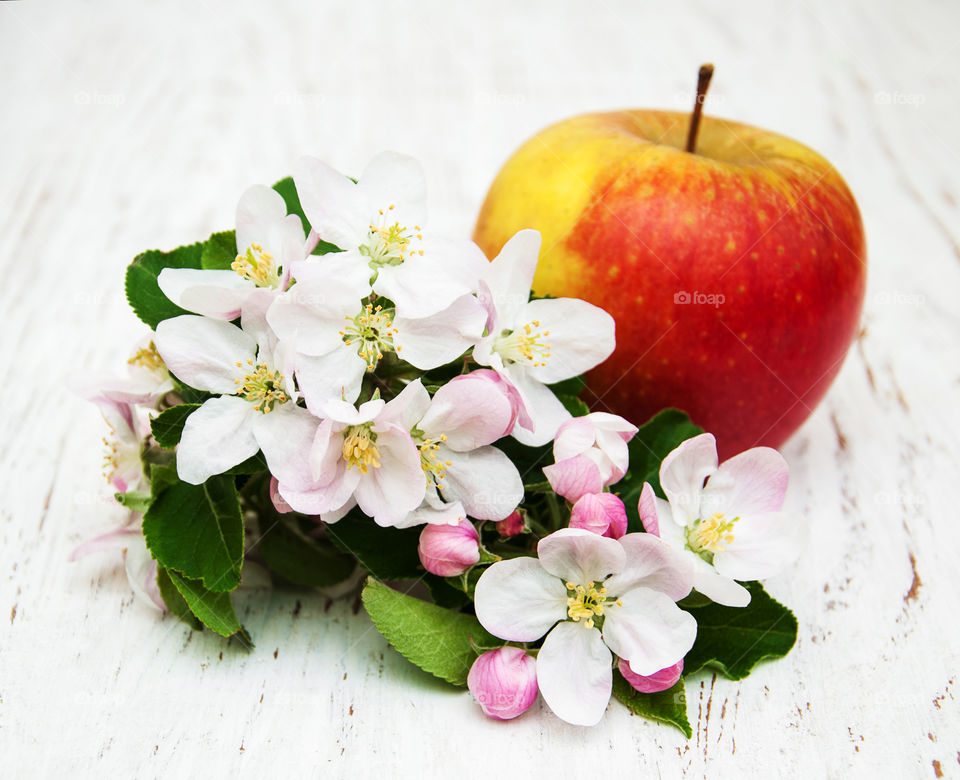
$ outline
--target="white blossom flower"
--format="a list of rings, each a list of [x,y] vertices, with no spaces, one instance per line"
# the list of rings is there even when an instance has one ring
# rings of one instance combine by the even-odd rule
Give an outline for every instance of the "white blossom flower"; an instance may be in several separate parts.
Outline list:
[[[789,478],[789,468],[780,453],[768,447],[757,447],[739,454],[719,465],[715,438],[706,433],[684,441],[663,460],[660,470],[660,482],[668,501],[657,498],[650,484],[644,485],[639,502],[639,513],[645,529],[685,555],[694,569],[693,588],[718,603],[733,607],[745,607],[750,601],[750,592],[737,582],[761,579],[778,573],[799,555],[802,539],[802,522],[782,510]]]
[[[164,268],[157,278],[159,287],[170,300],[186,310],[210,317],[226,320],[237,319],[251,292],[263,289],[279,292],[285,290],[289,282],[292,264],[307,257],[302,224],[298,215],[288,215],[283,197],[271,188],[256,184],[245,192],[238,203],[236,217],[236,240],[238,253],[230,270]]]
[[[522,557],[493,563],[481,576],[475,590],[475,610],[480,623],[495,636],[512,642],[532,642],[547,634],[537,658],[537,676],[541,694],[548,705],[562,720],[578,725],[595,725],[601,718],[611,695],[613,654],[628,662],[635,673],[648,676],[677,662],[691,649],[696,635],[696,621],[674,603],[689,594],[692,575],[683,560],[652,534],[633,533],[616,540],[579,529],[561,529],[538,542],[538,558]]]
[[[529,300],[532,282],[540,251],[540,234],[532,230],[521,230],[506,243],[498,256],[488,266],[481,281],[481,300],[488,308],[487,333],[474,349],[473,356],[478,363],[492,367],[518,389],[535,427],[531,433],[518,426],[512,434],[525,445],[541,445],[551,440],[560,426],[570,415],[547,385],[577,376],[596,366],[612,353],[615,345],[614,320],[607,312],[585,301],[568,298]]]

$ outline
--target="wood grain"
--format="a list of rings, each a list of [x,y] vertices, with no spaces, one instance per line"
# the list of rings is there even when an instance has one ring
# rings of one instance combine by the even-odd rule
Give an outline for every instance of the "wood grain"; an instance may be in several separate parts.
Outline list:
[[[957,566],[960,531],[953,502],[960,452],[960,147],[955,4],[804,0],[790,4],[682,2],[654,7],[625,2],[415,3],[26,2],[0,2],[0,248],[5,384],[0,471],[0,740],[4,776],[274,776],[479,776],[482,758],[512,776],[770,777],[960,776],[960,641]],[[74,375],[117,367],[141,330],[122,297],[123,267],[147,247],[168,248],[232,226],[233,204],[246,186],[284,176],[298,155],[311,152],[350,172],[384,147],[408,151],[428,169],[432,226],[465,236],[496,168],[521,141],[551,121],[590,110],[650,106],[686,108],[699,62],[718,65],[706,110],[796,136],[834,161],[858,196],[866,225],[871,268],[863,330],[827,399],[784,450],[794,472],[789,499],[810,527],[811,546],[803,562],[768,588],[797,611],[801,632],[795,652],[737,684],[705,672],[688,684],[693,739],[611,707],[600,727],[587,731],[564,725],[540,706],[508,725],[486,720],[467,695],[447,690],[392,652],[361,611],[318,595],[245,587],[241,612],[258,645],[250,654],[134,603],[117,557],[107,554],[67,564],[72,548],[121,519],[98,473],[102,422],[63,383]]]

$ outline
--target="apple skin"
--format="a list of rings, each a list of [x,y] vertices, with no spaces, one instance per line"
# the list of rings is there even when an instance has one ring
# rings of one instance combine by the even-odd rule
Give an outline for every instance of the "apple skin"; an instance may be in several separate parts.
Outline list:
[[[695,154],[684,152],[689,114],[643,110],[581,115],[546,128],[520,148],[496,176],[480,213],[473,239],[492,258],[518,229],[535,228],[543,234],[543,248],[533,287],[534,294],[583,298],[608,310],[617,322],[617,347],[611,358],[588,374],[584,400],[595,410],[613,411],[639,424],[664,407],[679,407],[717,437],[721,458],[757,445],[778,446],[799,427],[828,390],[857,331],[866,285],[865,241],[858,206],[842,178],[822,156],[791,139],[764,130],[716,118],[703,117]]]

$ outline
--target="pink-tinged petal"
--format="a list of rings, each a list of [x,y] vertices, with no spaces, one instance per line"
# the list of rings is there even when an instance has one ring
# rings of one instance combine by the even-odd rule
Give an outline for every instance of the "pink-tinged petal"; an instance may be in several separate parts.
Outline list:
[[[411,431],[419,423],[429,408],[431,401],[429,393],[423,386],[419,377],[407,385],[399,394],[385,405],[383,409],[377,416],[377,425],[395,425],[405,431]]]
[[[626,533],[627,523],[627,515],[622,501],[615,495],[611,493],[589,493],[580,497],[572,508],[569,527],[583,529],[593,533],[618,539]]]
[[[718,604],[731,607],[746,607],[750,602],[751,596],[749,591],[731,578],[721,575],[708,563],[694,554],[689,552],[689,556],[693,559],[694,571],[693,586],[695,590]]]
[[[700,517],[700,501],[705,479],[716,471],[718,462],[715,438],[709,432],[686,440],[665,457],[661,465],[660,472],[661,486],[670,504],[675,522],[685,527]]]
[[[673,549],[656,536],[648,533],[630,533],[618,540],[626,553],[626,563],[623,569],[606,583],[609,594],[619,596],[639,586],[661,592],[678,601],[687,596],[692,588],[693,568],[688,558],[683,552]]]
[[[337,522],[347,515],[356,505],[356,500],[351,496],[348,500],[337,509],[323,512],[320,516],[320,521],[325,524],[332,524]],[[362,573],[365,577],[366,572]]]
[[[693,645],[697,632],[697,624],[693,616],[677,607],[671,597],[661,592],[642,587],[638,587],[620,596],[617,605],[608,605],[605,614],[603,639],[613,652],[630,663],[632,669],[638,674],[649,675],[674,664],[683,658]]]
[[[527,446],[541,446],[551,441],[562,424],[572,417],[552,391],[544,385],[530,377],[527,372],[515,363],[504,367],[500,372],[518,391],[533,428],[526,427],[522,417],[518,419],[518,424],[512,432],[513,437]]]
[[[222,396],[208,400],[186,419],[177,453],[177,468],[180,479],[191,484],[200,485],[211,476],[220,474],[256,454],[259,448],[254,432],[254,415],[258,415],[251,402],[234,396]]]
[[[618,666],[621,674],[634,689],[641,693],[654,693],[670,689],[677,683],[682,675],[683,663],[682,659],[675,664],[658,671],[651,675],[644,676],[633,671],[627,661],[621,659]]]
[[[580,623],[564,622],[556,626],[545,639],[537,658],[537,676],[541,695],[548,706],[560,719],[574,725],[593,726],[601,720],[608,704],[612,689],[612,657],[597,630]]]
[[[296,355],[294,359],[295,371],[299,387],[308,408],[313,413],[322,417],[327,404],[333,399],[352,405],[359,395],[366,368],[366,362],[351,348],[345,347],[319,357]]]
[[[644,483],[638,503],[638,513],[642,524],[646,532],[660,538],[660,523],[657,509],[655,492],[649,483]]]
[[[557,578],[547,573],[535,558],[521,557],[495,563],[484,571],[476,585],[474,605],[477,618],[483,627],[495,636],[509,641],[530,642],[540,638],[559,620],[567,617],[567,592],[563,583]]]
[[[242,379],[250,368],[246,360],[254,361],[256,355],[257,345],[251,337],[229,322],[193,315],[183,315],[160,322],[157,327],[155,342],[158,352],[171,373],[188,385],[197,389],[219,394],[231,394],[237,391],[237,379]]]
[[[420,463],[420,453],[408,433],[394,426],[382,431],[378,425],[376,445],[379,452],[380,467],[372,469],[360,479],[354,492],[358,506],[381,526],[391,526],[403,521],[407,515],[422,503],[425,492],[425,480]]]
[[[394,525],[398,528],[407,528],[426,524],[433,525],[452,525],[462,520],[466,520],[467,514],[463,506],[460,502],[445,503],[438,500],[434,503],[428,503],[426,497],[423,503],[403,520]],[[427,485],[427,494],[436,489],[431,485]]]
[[[344,425],[328,418],[321,421],[315,433],[308,460],[310,472],[310,483],[316,483],[316,487],[330,484],[333,479],[338,477],[345,468],[342,452],[344,437],[343,433]]]
[[[538,329],[550,333],[542,338],[550,347],[550,356],[543,361],[543,365],[531,367],[529,371],[531,377],[545,384],[550,384],[581,375],[606,360],[615,348],[615,323],[610,314],[600,308],[580,299],[560,298],[532,300],[520,314],[520,319],[513,323],[513,329],[534,321],[540,323]]]
[[[592,421],[597,430],[604,433],[611,433],[615,434],[625,442],[629,442],[635,435],[639,431],[637,427],[621,416],[604,412],[594,412],[586,416]]]
[[[479,546],[479,536],[473,524],[466,520],[461,520],[453,525],[426,525],[421,533],[418,548],[418,555],[425,569],[432,574],[443,577],[459,576],[477,563],[480,557]]]
[[[564,581],[586,586],[589,582],[600,583],[624,568],[626,561],[625,549],[615,540],[579,529],[568,528],[559,530],[542,539],[538,545],[538,554],[541,564],[546,571]]]
[[[269,490],[271,501],[276,511],[281,514],[292,513],[293,509],[280,494],[279,489],[279,483],[276,477],[271,476]]]
[[[711,475],[703,491],[701,502],[701,517],[709,517],[719,511],[729,517],[764,514],[779,511],[783,506],[789,479],[789,467],[779,451],[765,447],[757,447],[739,454],[721,464],[715,473]]]
[[[305,214],[312,228],[325,240],[345,250],[354,249],[366,242],[372,213],[362,194],[350,179],[319,160],[311,157],[302,157],[295,166],[294,179],[298,195]]]
[[[287,484],[304,484],[311,480],[309,465],[310,454],[320,421],[306,410],[293,404],[289,403],[276,407],[269,414],[257,414],[253,419],[253,430],[254,436],[267,462],[268,471],[278,480]]]
[[[429,370],[453,361],[473,346],[482,334],[485,315],[476,298],[470,294],[456,299],[449,306],[438,313],[422,319],[409,319],[397,316],[393,321],[398,332],[394,338],[398,356],[415,367],[425,370]]]
[[[585,453],[594,446],[596,439],[596,431],[589,414],[585,416],[568,419],[559,427],[553,442],[553,453],[555,461],[565,460]]]
[[[110,531],[88,540],[74,549],[69,558],[71,562],[76,561],[91,554],[112,549],[122,549],[131,535],[140,534],[140,529],[135,526],[123,526]]]
[[[629,466],[629,452],[627,444],[619,435],[613,432],[597,430],[597,449],[603,456],[608,464],[609,474],[606,479],[607,484],[610,485],[620,481],[626,473]]]
[[[386,150],[372,158],[357,181],[357,187],[368,205],[374,207],[368,219],[381,209],[386,212],[389,208],[392,213],[385,217],[386,224],[392,224],[392,220],[411,230],[426,223],[426,178],[421,164],[414,157]]]
[[[508,240],[498,255],[487,267],[484,277],[490,299],[487,303],[496,311],[496,328],[515,327],[515,321],[528,303],[534,273],[538,262],[541,243],[540,233],[534,230],[521,230]]]
[[[246,297],[256,288],[253,282],[242,277],[232,270],[212,270],[164,268],[160,273],[157,280],[159,287],[167,298],[184,309],[208,317],[229,321],[238,317]]]
[[[158,569],[157,561],[153,559],[147,549],[142,535],[138,534],[129,538],[129,542],[123,551],[124,564],[128,581],[136,596],[144,603],[162,612],[167,610],[166,606],[159,591],[156,580]]]
[[[604,480],[597,466],[591,459],[584,455],[581,455],[544,467],[543,470],[554,492],[570,501],[575,502],[585,495],[599,493],[604,487]]]
[[[741,517],[734,526],[734,540],[723,550],[715,554],[713,564],[718,573],[724,576],[743,581],[759,580],[777,575],[796,560],[802,551],[805,534],[801,518],[791,513],[783,512],[772,512]]]
[[[455,452],[442,445],[434,454],[439,461],[447,464],[444,477],[438,484],[442,498],[447,502],[459,501],[471,517],[483,520],[499,521],[512,513],[523,499],[524,492],[522,480],[516,467],[510,458],[500,450],[491,446],[484,446],[469,452]]]
[[[536,699],[538,691],[536,661],[525,650],[514,647],[504,647],[482,653],[472,665],[467,681],[468,688],[485,714],[489,717],[501,720],[513,719],[524,713]]]
[[[516,420],[515,408],[503,382],[492,371],[478,370],[455,378],[437,390],[427,411],[423,416],[419,426],[429,438],[438,438],[444,434],[446,446],[457,451],[468,451],[494,442],[508,434]]]

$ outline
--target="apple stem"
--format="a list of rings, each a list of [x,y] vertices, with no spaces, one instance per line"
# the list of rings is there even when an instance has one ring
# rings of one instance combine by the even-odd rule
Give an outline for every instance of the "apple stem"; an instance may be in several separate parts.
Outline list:
[[[691,153],[695,153],[696,142],[705,98],[714,70],[713,64],[704,64],[699,68],[696,99],[691,118],[686,144],[685,150]]]

